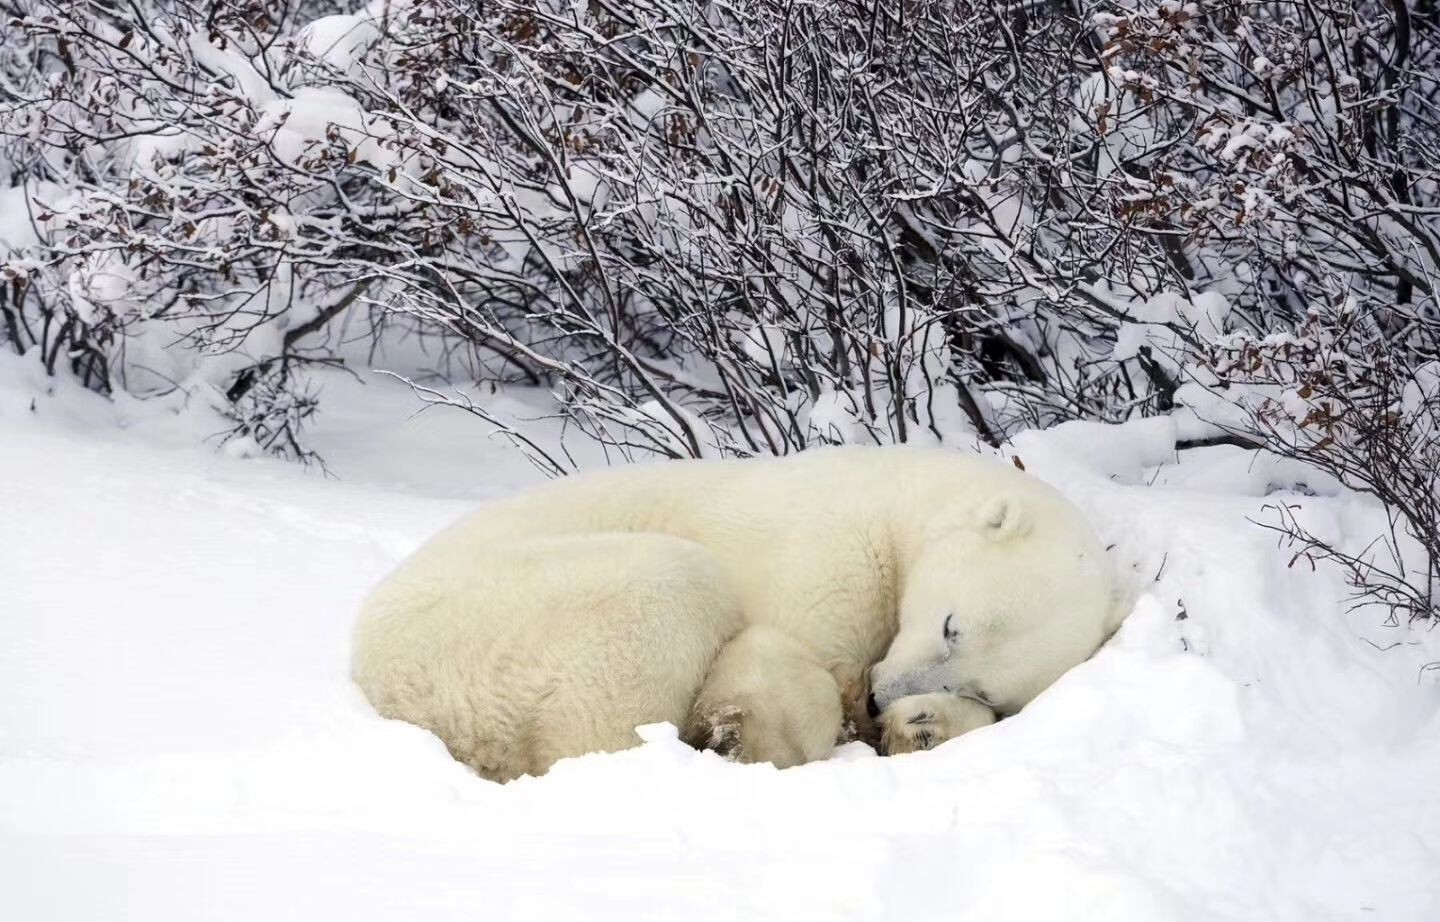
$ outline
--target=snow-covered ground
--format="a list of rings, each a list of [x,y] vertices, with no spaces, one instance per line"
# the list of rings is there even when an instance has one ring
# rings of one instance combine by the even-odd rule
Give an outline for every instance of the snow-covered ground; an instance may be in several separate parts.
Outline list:
[[[169,417],[67,391],[47,397],[15,361],[0,365],[0,920],[134,920],[723,919],[1433,920],[1440,917],[1440,673],[1440,632],[1385,626],[1375,611],[1347,612],[1339,580],[1292,557],[1249,521],[1296,484],[1296,472],[1260,463],[1232,447],[1173,453],[1167,423],[1070,427],[1020,438],[1012,453],[1085,506],[1144,596],[1118,637],[1018,716],[927,753],[885,760],[848,746],[831,761],[782,772],[690,751],[659,727],[639,750],[562,762],[549,776],[500,787],[471,776],[426,732],[374,716],[346,676],[349,626],[363,591],[409,549],[478,500],[538,478],[510,448],[485,440],[479,423],[451,410],[407,418],[413,401],[398,384],[331,378],[314,440],[335,475],[196,447],[197,413]],[[1294,495],[1316,527],[1359,541],[1377,518],[1358,500]]]

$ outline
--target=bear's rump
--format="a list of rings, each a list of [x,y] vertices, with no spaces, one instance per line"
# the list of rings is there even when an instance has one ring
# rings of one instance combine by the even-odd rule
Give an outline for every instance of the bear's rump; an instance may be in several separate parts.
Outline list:
[[[356,636],[354,678],[379,712],[429,729],[442,739],[453,754],[486,776],[501,780],[541,772],[558,758],[635,745],[634,726],[660,721],[683,722],[715,653],[741,627],[738,606],[708,552],[694,543],[660,534],[610,533],[529,539],[471,550],[476,559],[417,561],[394,574],[366,603]]]

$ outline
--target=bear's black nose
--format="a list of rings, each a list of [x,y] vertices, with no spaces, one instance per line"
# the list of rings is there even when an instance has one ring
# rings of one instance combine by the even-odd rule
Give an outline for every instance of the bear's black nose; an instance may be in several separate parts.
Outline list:
[[[874,695],[871,694],[867,696],[866,707],[868,716],[872,719],[876,719],[880,714],[880,709]]]

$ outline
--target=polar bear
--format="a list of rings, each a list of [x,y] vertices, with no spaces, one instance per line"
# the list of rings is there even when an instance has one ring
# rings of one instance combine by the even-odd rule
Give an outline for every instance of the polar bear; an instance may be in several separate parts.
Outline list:
[[[685,740],[744,761],[769,761],[781,768],[826,757],[849,728],[876,716],[889,752],[923,749],[1016,711],[1065,671],[1088,657],[1115,626],[1108,559],[1080,512],[1054,490],[1008,464],[940,448],[830,447],[780,459],[675,461],[576,475],[483,507],[423,545],[376,588],[364,603],[354,637],[353,676],[376,710],[435,732],[455,757],[493,781],[542,774],[560,758],[637,745],[636,726],[667,721],[683,728]]]

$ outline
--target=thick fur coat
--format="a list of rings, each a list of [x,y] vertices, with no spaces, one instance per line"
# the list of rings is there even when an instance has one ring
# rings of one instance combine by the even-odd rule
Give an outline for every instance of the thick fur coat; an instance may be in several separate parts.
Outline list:
[[[480,775],[500,781],[542,773],[561,757],[634,746],[636,725],[667,721],[683,727],[687,739],[743,759],[787,766],[825,757],[847,726],[878,710],[890,751],[925,748],[1014,711],[1097,648],[1114,624],[1109,568],[1102,548],[1078,511],[1050,487],[1003,463],[938,449],[855,447],[818,450],[785,459],[673,462],[576,476],[485,506],[438,535],[401,564],[366,600],[355,635],[353,675],[378,712],[428,728]]]

